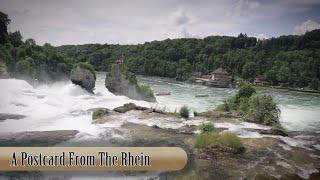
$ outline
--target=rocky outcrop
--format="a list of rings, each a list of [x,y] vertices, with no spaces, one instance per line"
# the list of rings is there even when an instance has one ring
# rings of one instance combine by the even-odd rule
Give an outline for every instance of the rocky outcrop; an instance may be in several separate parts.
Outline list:
[[[143,100],[151,102],[155,102],[156,100],[151,89],[149,87],[145,86],[139,86],[136,79],[135,75],[131,73],[126,71],[122,71],[122,65],[120,64],[113,64],[111,71],[106,73],[105,85],[108,90],[113,93],[117,95],[123,95],[128,97],[131,99],[139,100]]]
[[[3,59],[0,58],[0,79],[3,78],[9,78],[10,76],[7,70],[7,68],[6,64]]]
[[[89,64],[85,63],[79,63],[72,69],[70,78],[72,82],[73,83],[80,86],[90,92],[93,92],[94,86],[95,88],[95,83],[96,77],[92,67]]]
[[[0,146],[52,146],[69,140],[76,137],[75,136],[80,132],[76,130],[57,130],[53,131],[31,131],[18,133],[2,134],[0,138]]]
[[[22,119],[26,117],[25,115],[14,114],[0,113],[0,121],[3,121],[8,119],[12,119],[17,120]]]
[[[272,128],[270,129],[260,130],[261,135],[262,134],[269,135],[275,135],[284,136],[288,136],[288,135],[284,130],[277,128]]]
[[[92,120],[98,119],[110,113],[110,110],[106,108],[99,108],[95,110],[92,115]]]
[[[115,108],[114,111],[120,113],[124,113],[131,110],[137,110],[144,111],[148,109],[148,108],[135,105],[134,103],[129,103],[125,104],[122,106]]]

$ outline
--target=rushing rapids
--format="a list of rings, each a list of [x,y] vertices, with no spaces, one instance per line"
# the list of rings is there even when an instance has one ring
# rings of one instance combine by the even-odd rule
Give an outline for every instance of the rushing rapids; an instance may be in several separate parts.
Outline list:
[[[187,121],[181,118],[159,115],[145,115],[138,111],[131,111],[121,114],[112,115],[98,122],[93,122],[91,116],[94,109],[99,108],[113,109],[126,103],[132,102],[140,106],[157,108],[169,111],[175,111],[185,104],[193,110],[200,112],[210,108],[214,108],[235,93],[235,89],[226,89],[212,88],[178,82],[171,79],[150,77],[139,77],[139,82],[151,85],[153,91],[170,91],[171,95],[157,97],[158,103],[153,103],[132,100],[124,96],[115,96],[104,87],[104,73],[98,73],[94,94],[89,93],[78,86],[74,85],[70,82],[59,82],[48,85],[32,86],[25,81],[16,79],[0,79],[0,112],[3,116],[0,122],[0,143],[2,147],[8,144],[15,145],[25,145],[31,141],[34,145],[83,146],[181,146],[187,149],[192,154],[189,143],[190,134],[197,134],[198,130],[193,128],[186,131],[184,128],[202,124],[206,119],[194,117]],[[255,168],[258,174],[268,167],[274,177],[280,177],[282,174],[272,167],[277,166],[289,169],[283,173],[297,172],[298,176],[305,179],[309,178],[312,173],[318,172],[319,164],[314,165],[313,161],[318,162],[320,157],[319,149],[320,115],[320,97],[294,93],[264,91],[273,95],[281,107],[281,123],[289,132],[289,137],[261,134],[260,131],[267,130],[271,127],[244,122],[237,119],[221,120],[214,123],[216,128],[234,132],[243,139],[248,151],[239,161],[246,161],[238,170],[245,171],[244,176],[252,176],[246,169]],[[63,179],[78,179],[82,175],[68,174],[62,174],[41,173],[42,177],[68,177]],[[128,178],[165,177],[172,177],[172,175],[153,173],[142,173],[137,176],[124,175]],[[199,166],[198,160],[192,160],[191,168],[200,173],[205,167]],[[223,169],[223,175],[230,177],[236,176],[237,171]],[[309,163],[293,161],[290,156],[285,156],[294,152],[292,156],[296,159],[311,159]],[[121,173],[110,173],[107,177],[120,178],[125,176]],[[28,177],[36,177],[38,173],[22,174],[22,179]],[[208,171],[208,176],[218,174],[222,169]],[[16,175],[0,173],[0,177],[8,178]],[[195,94],[209,94],[204,98],[195,98]],[[93,174],[98,179],[107,175],[102,173]],[[237,164],[224,164],[226,168],[231,168]],[[272,162],[273,166],[264,164],[265,160]],[[94,179],[89,173],[87,179]],[[251,150],[252,145],[255,149]]]

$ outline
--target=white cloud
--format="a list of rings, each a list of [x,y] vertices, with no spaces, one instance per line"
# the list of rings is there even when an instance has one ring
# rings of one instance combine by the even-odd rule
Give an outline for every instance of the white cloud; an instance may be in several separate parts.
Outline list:
[[[26,1],[16,0],[0,0],[0,10],[8,14],[12,21],[9,27],[10,31],[20,30],[24,38],[33,38],[40,44],[48,42],[54,45],[94,43],[125,44],[131,44],[142,43],[146,41],[161,40],[168,38],[199,37],[203,37],[211,35],[237,35],[241,32],[250,35],[254,35],[258,34],[259,37],[264,37],[261,32],[271,35],[277,35],[277,33],[291,33],[292,28],[297,21],[294,16],[288,21],[278,17],[283,17],[289,13],[305,11],[314,6],[320,0],[308,0],[304,1],[294,0],[276,0],[271,3],[267,1],[255,0],[187,0],[189,1],[179,0],[162,1],[156,0],[137,0],[133,1],[123,0],[93,0],[89,1],[85,0],[73,0],[63,1],[41,0]],[[272,26],[271,21],[276,19],[280,26]]]
[[[294,27],[293,33],[296,34],[303,34],[307,31],[310,31],[316,29],[320,29],[320,24],[317,22],[310,20],[306,20],[308,21],[303,22],[300,24]]]
[[[179,9],[173,13],[172,14],[173,20],[173,24],[176,25],[181,26],[179,25],[184,25],[190,22],[190,18],[187,15],[185,11],[186,10],[184,10],[180,8],[181,9]]]
[[[257,35],[256,38],[261,40],[269,38],[268,37],[266,34],[262,33],[261,33]]]
[[[251,1],[245,0],[239,0],[236,4],[231,13],[231,16],[237,17],[241,17],[248,18],[255,14],[255,11],[260,7],[260,3],[258,2]]]

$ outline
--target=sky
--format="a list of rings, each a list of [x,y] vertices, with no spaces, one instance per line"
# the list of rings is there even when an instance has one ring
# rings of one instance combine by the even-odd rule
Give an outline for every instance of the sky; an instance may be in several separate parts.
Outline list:
[[[25,39],[32,38],[36,40],[37,44],[49,43],[56,46],[68,44],[106,43],[111,44],[135,44],[158,40],[181,38],[202,38],[213,35],[227,35],[236,36],[240,33],[245,33],[250,36],[261,38],[277,37],[281,35],[296,34],[301,34],[311,30],[320,28],[320,0],[111,0],[0,0],[0,11],[4,12],[9,15],[11,22],[9,26],[9,31],[14,31],[19,30]]]

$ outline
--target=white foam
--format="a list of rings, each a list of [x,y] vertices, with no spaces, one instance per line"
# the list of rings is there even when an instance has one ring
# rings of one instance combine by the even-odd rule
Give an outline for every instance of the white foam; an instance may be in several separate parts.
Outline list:
[[[27,116],[26,118],[18,120],[7,120],[0,123],[0,132],[12,132],[33,131],[56,130],[79,130],[79,131],[97,135],[102,132],[107,125],[91,124],[91,112],[88,111],[89,109],[103,107],[111,109],[122,105],[125,103],[132,102],[141,106],[149,107],[150,103],[143,101],[135,101],[123,96],[115,96],[107,90],[101,82],[96,84],[95,94],[91,94],[80,87],[71,83],[70,81],[56,83],[48,85],[44,85],[34,88],[29,84],[26,81],[14,79],[0,79],[1,88],[0,97],[0,113],[19,114]],[[105,77],[101,76],[97,76],[97,81],[100,81]]]

